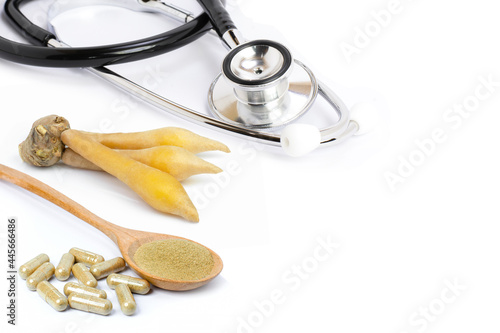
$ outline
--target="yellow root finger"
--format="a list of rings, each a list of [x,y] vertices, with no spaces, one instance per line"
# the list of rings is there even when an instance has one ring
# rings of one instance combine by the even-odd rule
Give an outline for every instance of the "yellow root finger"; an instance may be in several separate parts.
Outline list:
[[[75,130],[66,130],[61,134],[61,139],[67,146],[86,159],[122,181],[140,196],[145,201],[154,208],[160,211],[180,216],[190,221],[196,222],[199,221],[198,213],[192,202],[183,187],[174,177],[167,173],[138,162],[107,147],[94,140],[82,132]]]
[[[198,157],[194,154],[182,148],[173,146],[161,146],[151,148],[135,150],[116,150],[121,154],[131,158],[137,161],[157,169],[168,173],[180,181],[188,178],[191,176],[199,174],[213,174],[222,172],[222,169]],[[101,168],[83,158],[72,150],[67,148],[62,157],[63,163],[75,167],[92,170],[102,170]]]
[[[138,150],[120,150],[119,152],[137,161],[168,173],[170,174],[179,180],[183,180],[193,175],[205,173],[217,173],[222,172],[222,169],[198,157],[184,148],[172,146],[159,146],[161,147],[156,147]]]
[[[230,152],[229,148],[220,142],[203,137],[185,129],[173,127],[167,127],[149,131],[132,133],[109,133],[105,134],[97,133],[84,133],[107,147],[114,149],[119,149],[132,150],[150,148],[160,146],[175,146],[183,148],[195,154],[201,152],[217,150],[225,152]]]

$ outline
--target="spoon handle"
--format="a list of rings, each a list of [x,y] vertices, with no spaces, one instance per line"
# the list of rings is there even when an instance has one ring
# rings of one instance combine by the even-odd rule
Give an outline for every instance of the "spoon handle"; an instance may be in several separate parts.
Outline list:
[[[120,233],[120,227],[117,226],[99,217],[68,197],[40,181],[28,175],[16,170],[0,164],[0,178],[25,189],[53,203],[96,228],[108,236],[112,240],[117,244],[117,237],[116,233]]]

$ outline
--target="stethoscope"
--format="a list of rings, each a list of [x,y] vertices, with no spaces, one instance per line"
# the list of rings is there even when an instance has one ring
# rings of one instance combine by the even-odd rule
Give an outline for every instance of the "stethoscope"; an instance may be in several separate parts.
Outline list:
[[[83,67],[132,94],[188,120],[258,142],[281,147],[291,156],[298,156],[308,153],[317,147],[338,144],[360,131],[360,122],[352,119],[348,108],[338,96],[315,77],[312,71],[300,61],[296,60],[284,45],[269,40],[246,41],[231,19],[221,0],[197,0],[205,12],[197,17],[182,9],[156,0],[76,0],[55,2],[49,10],[49,20],[68,10],[83,6],[102,4],[121,7],[135,11],[160,13],[184,22],[181,26],[167,32],[136,41],[105,46],[72,48],[59,41],[53,28],[48,31],[34,24],[23,15],[19,8],[23,0],[6,0],[5,12],[17,28],[37,46],[18,43],[0,37],[0,57],[12,61],[29,65],[51,67]],[[222,71],[211,84],[208,95],[208,102],[213,118],[169,100],[118,74],[105,66],[141,60],[174,50],[194,41],[213,28],[230,51],[222,63]],[[318,95],[322,96],[338,114],[338,122],[320,130],[312,125],[293,123],[311,108]]]

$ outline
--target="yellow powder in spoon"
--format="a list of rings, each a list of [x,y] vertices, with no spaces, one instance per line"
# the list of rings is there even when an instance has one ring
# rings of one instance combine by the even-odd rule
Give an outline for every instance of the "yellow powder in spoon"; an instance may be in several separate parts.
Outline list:
[[[138,266],[149,273],[162,278],[185,281],[202,279],[209,275],[214,265],[214,260],[209,250],[200,245],[190,241],[179,239],[166,239],[152,242],[141,245],[137,250],[133,259]]]

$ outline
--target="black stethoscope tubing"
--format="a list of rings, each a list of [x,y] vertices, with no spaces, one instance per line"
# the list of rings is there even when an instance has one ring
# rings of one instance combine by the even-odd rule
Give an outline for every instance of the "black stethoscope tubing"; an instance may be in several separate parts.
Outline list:
[[[210,30],[214,28],[220,37],[228,30],[235,27],[223,5],[220,0],[197,0],[205,11],[191,21],[179,27],[164,33],[135,41],[110,45],[94,47],[56,48],[49,47],[47,43],[52,39],[56,41],[56,36],[33,23],[23,15],[19,7],[23,3],[31,0],[6,0],[4,7],[5,13],[19,31],[29,38],[32,42],[43,46],[30,45],[16,42],[0,37],[0,58],[21,64],[45,67],[99,67],[108,65],[125,63],[144,59],[172,51],[196,40]],[[150,0],[141,0],[146,2]]]

